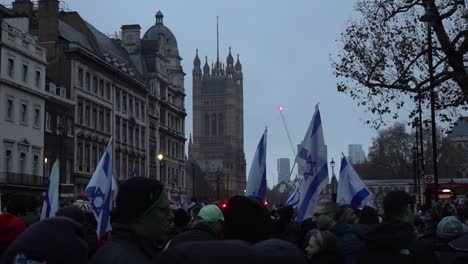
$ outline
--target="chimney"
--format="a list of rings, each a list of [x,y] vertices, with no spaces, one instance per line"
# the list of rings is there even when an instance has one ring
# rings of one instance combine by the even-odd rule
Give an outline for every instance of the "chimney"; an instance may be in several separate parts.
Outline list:
[[[127,51],[130,54],[135,54],[140,52],[141,48],[140,32],[141,28],[140,25],[136,24],[131,24],[133,25],[122,25],[121,30],[122,37],[121,44]]]
[[[58,36],[58,27],[59,5],[59,0],[39,0],[39,42],[53,42],[57,40]]]
[[[33,8],[33,3],[29,0],[15,0],[12,4],[13,11],[16,16],[24,16],[29,18],[32,16]]]

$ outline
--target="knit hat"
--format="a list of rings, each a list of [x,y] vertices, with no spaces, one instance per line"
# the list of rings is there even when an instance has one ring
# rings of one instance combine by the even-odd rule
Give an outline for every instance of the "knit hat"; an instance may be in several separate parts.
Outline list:
[[[208,205],[206,206],[205,206],[199,211],[198,216],[200,218],[200,222],[205,223],[214,223],[220,221],[224,221],[224,217],[222,212],[221,211],[217,206],[213,205]]]
[[[22,219],[13,215],[9,213],[2,213],[4,214],[0,214],[0,247],[6,246],[7,245],[16,239],[26,228],[25,224]]]
[[[2,257],[1,263],[36,263],[59,264],[65,263],[72,264],[82,264],[87,263],[88,253],[88,247],[84,237],[84,233],[81,225],[70,219],[65,217],[54,217],[36,223],[32,225],[21,234],[9,247]]]
[[[116,200],[116,204],[117,222],[124,224],[129,224],[140,217],[160,196],[164,187],[159,181],[152,179],[141,177],[132,177],[122,183],[119,189]]]
[[[445,217],[438,223],[437,228],[437,236],[441,238],[450,239],[456,238],[468,231],[468,228],[462,223],[454,216],[449,216]]]

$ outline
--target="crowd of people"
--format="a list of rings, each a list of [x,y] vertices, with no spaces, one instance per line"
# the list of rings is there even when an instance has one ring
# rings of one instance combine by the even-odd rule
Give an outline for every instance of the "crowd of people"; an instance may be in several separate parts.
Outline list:
[[[455,206],[449,202],[440,202],[416,214],[412,197],[404,191],[393,191],[387,194],[383,201],[383,215],[379,215],[372,206],[359,209],[330,202],[321,203],[315,210],[313,216],[300,223],[295,222],[295,209],[287,205],[270,211],[260,200],[253,197],[237,196],[231,197],[224,206],[213,204],[203,205],[197,203],[187,209],[171,209],[162,184],[156,180],[134,176],[122,183],[119,189],[111,216],[112,230],[99,238],[96,234],[96,223],[92,207],[84,196],[69,205],[63,205],[54,217],[39,222],[37,216],[41,206],[35,199],[22,195],[10,195],[0,216],[0,264],[25,263],[69,263],[74,264],[93,263],[188,263],[270,263],[343,263],[347,264],[362,263],[436,263],[449,264],[468,263],[468,205]]]

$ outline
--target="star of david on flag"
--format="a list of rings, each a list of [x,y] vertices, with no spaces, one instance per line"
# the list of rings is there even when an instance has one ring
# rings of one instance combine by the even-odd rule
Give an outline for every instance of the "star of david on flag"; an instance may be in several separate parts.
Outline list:
[[[112,207],[113,185],[114,177],[113,179],[112,164],[112,139],[110,139],[105,151],[98,164],[87,187],[86,186],[85,192],[90,199],[94,215],[97,222],[97,230],[96,230],[98,237],[111,229],[110,220],[110,212]]]

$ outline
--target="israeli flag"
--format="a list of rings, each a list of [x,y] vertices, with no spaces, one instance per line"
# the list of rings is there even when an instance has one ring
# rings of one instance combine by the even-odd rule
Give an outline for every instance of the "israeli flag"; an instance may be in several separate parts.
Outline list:
[[[337,195],[337,200],[340,205],[349,205],[353,208],[361,208],[368,204],[372,197],[371,192],[365,184],[361,179],[354,169],[351,164],[349,164],[344,156],[342,157],[341,164],[339,182],[338,186]]]
[[[266,190],[267,186],[266,179],[266,156],[267,144],[266,146],[267,138],[267,128],[265,128],[264,134],[260,140],[250,169],[249,174],[246,190],[246,196],[254,196],[260,198],[263,202],[266,197]]]
[[[286,205],[289,206],[296,208],[299,203],[300,199],[300,193],[301,183],[302,183],[301,179],[299,179],[295,181],[294,186],[294,191],[291,195],[286,202]]]
[[[313,212],[318,204],[319,199],[319,195],[326,186],[328,182],[327,150],[325,145],[319,108],[317,103],[313,118],[309,126],[296,158],[296,162],[303,165],[305,169],[303,177],[304,177],[300,190],[300,198],[298,206],[297,221],[301,222],[305,219],[312,217]]]
[[[56,160],[53,165],[50,177],[49,178],[49,183],[48,190],[44,198],[40,219],[41,220],[48,219],[46,218],[54,217],[59,208],[59,181],[60,177],[59,172],[59,162],[60,161]]]
[[[110,219],[110,212],[112,207],[113,189],[113,178],[112,145],[112,138],[111,138],[108,145],[95,170],[89,183],[85,190],[85,192],[90,199],[94,215],[97,222],[97,229],[96,231],[99,238],[106,232],[111,230]]]

